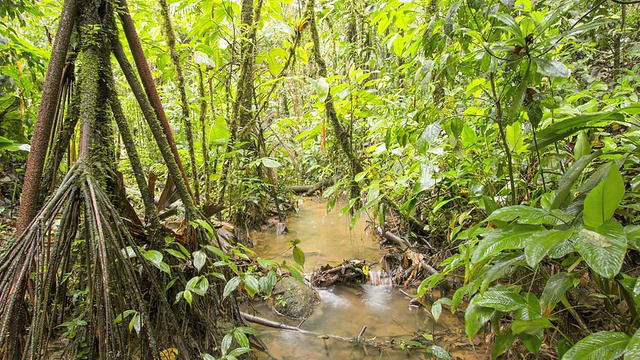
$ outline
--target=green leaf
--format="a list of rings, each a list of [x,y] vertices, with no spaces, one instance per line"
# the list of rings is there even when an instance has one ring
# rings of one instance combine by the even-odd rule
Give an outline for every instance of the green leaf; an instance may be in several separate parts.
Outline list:
[[[449,36],[453,33],[454,27],[454,23],[458,16],[458,11],[460,7],[461,3],[461,1],[459,1],[454,3],[450,6],[444,21],[443,28],[445,35]]]
[[[431,345],[426,349],[428,350],[435,356],[440,359],[450,360],[451,358],[449,353],[443,348],[439,346],[435,345]]]
[[[563,355],[562,360],[590,360],[615,359],[623,355],[629,342],[629,337],[624,332],[600,331],[584,338],[577,343],[567,352]]]
[[[302,249],[296,246],[294,246],[293,249],[293,255],[294,261],[300,265],[300,266],[304,266],[305,260],[305,255]]]
[[[156,250],[149,250],[144,252],[144,257],[148,260],[154,264],[156,264],[160,263],[163,259],[163,254]]]
[[[557,243],[568,240],[573,233],[573,228],[563,231],[554,229],[541,231],[532,235],[531,241],[527,243],[524,250],[527,263],[530,267],[535,267],[548,253]]]
[[[578,159],[583,156],[588,155],[591,151],[590,145],[586,130],[581,130],[578,134],[576,142],[574,148],[574,159]]]
[[[271,168],[277,168],[282,166],[283,165],[279,162],[270,158],[266,157],[265,157],[261,159],[261,161],[264,167]]]
[[[465,312],[465,331],[468,338],[472,339],[484,324],[491,319],[495,311],[494,309],[480,306],[476,305],[475,301],[476,297],[474,297],[471,301]]]
[[[607,112],[603,112],[583,114],[574,117],[561,120],[541,130],[538,134],[537,139],[538,147],[540,149],[557,141],[568,137],[574,134],[578,131],[591,127],[605,126],[610,124],[611,121],[624,121],[624,115],[623,115],[617,111],[611,111]],[[530,150],[535,149],[535,145],[533,142],[529,147]]]
[[[238,287],[241,282],[241,281],[240,277],[235,277],[231,278],[226,284],[223,293],[223,299],[225,298],[233,292]]]
[[[527,305],[525,299],[516,292],[511,290],[488,290],[483,293],[476,295],[474,298],[476,305],[489,308],[492,308],[502,312],[510,312],[523,307]]]
[[[327,99],[329,92],[329,85],[326,79],[327,78],[322,77],[317,80],[316,84],[317,88],[317,92],[318,100],[323,102]]]
[[[499,333],[496,337],[492,350],[492,359],[496,359],[496,358],[510,349],[517,336],[510,331],[504,331],[506,332]]]
[[[233,337],[232,333],[227,333],[223,338],[221,345],[221,350],[223,355],[226,355],[232,345]]]
[[[180,251],[173,249],[167,248],[169,249],[165,249],[166,252],[172,255],[177,258],[182,260],[186,260],[186,258]]]
[[[513,206],[503,207],[491,213],[492,214],[485,219],[488,221],[498,220],[508,222],[518,219],[518,223],[522,224],[539,225],[560,225],[567,221],[571,220],[571,218],[564,216],[560,213],[554,213],[547,210],[525,205],[515,205]]]
[[[570,70],[562,63],[558,61],[553,60],[549,60],[541,58],[535,58],[533,59],[537,66],[537,70],[540,74],[551,77],[555,77],[566,78],[570,76]]]
[[[640,359],[640,329],[638,329],[631,338],[626,346],[625,351],[624,360],[631,360]]]
[[[497,13],[490,16],[497,19],[507,26],[499,28],[504,29],[510,33],[515,37],[517,41],[520,45],[524,45],[525,40],[519,25],[516,23],[514,18],[510,15],[506,13]]]
[[[548,279],[540,299],[547,309],[552,310],[561,299],[565,296],[565,292],[569,289],[574,286],[574,282],[576,279],[576,274],[571,274],[564,272],[560,272]]]
[[[190,306],[192,305],[193,295],[191,291],[187,290],[186,289],[183,293],[183,296],[184,298]]]
[[[472,255],[472,262],[477,263],[490,256],[505,250],[516,249],[523,249],[529,237],[533,234],[543,229],[542,227],[522,225],[510,230],[496,230],[491,232],[483,239],[479,243]]]
[[[192,253],[193,259],[193,263],[197,270],[200,271],[205,264],[207,259],[207,257],[205,253],[201,251],[196,251]]]
[[[617,166],[611,166],[607,177],[598,184],[587,196],[584,202],[584,210],[583,217],[585,225],[592,227],[597,227],[610,219],[613,215],[615,211],[619,206],[624,196],[625,191],[624,182]]]
[[[583,156],[573,163],[565,173],[560,180],[559,185],[551,205],[550,209],[558,209],[561,207],[566,207],[568,204],[571,196],[570,191],[573,185],[582,173],[582,172],[591,161],[601,155],[603,151],[599,150],[588,156]]]
[[[619,273],[627,250],[626,237],[622,225],[616,221],[611,220],[593,230],[583,229],[578,233],[575,243],[575,248],[594,271],[605,278],[611,279]]]
[[[545,317],[535,319],[531,320],[515,320],[511,326],[511,331],[515,334],[525,334],[534,335],[541,330],[552,328],[553,324]]]
[[[258,281],[254,276],[250,275],[246,275],[244,278],[245,291],[246,290],[250,297],[253,297],[257,292],[258,294],[260,290],[260,286]]]
[[[535,334],[521,333],[518,335],[520,339],[525,346],[531,353],[536,354],[538,353],[542,345],[544,336],[544,332],[542,330]]]

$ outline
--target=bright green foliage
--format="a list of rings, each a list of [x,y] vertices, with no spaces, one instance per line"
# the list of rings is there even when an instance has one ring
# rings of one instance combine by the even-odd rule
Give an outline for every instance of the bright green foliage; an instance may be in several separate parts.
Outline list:
[[[287,187],[337,177],[336,184],[323,193],[331,210],[347,192],[351,196],[340,214],[353,212],[353,224],[365,209],[382,228],[398,221],[419,247],[428,243],[451,254],[439,266],[440,273],[425,279],[417,290],[420,296],[452,274],[462,279],[451,299],[439,299],[432,307],[433,318],[439,319],[444,304],[456,312],[467,299],[465,332],[471,338],[489,321],[495,326],[494,359],[521,342],[532,354],[556,340],[560,351],[576,343],[565,358],[623,354],[629,359],[637,357],[640,295],[640,282],[628,269],[637,267],[632,253],[640,250],[638,148],[640,141],[638,12],[613,2],[463,0],[366,2],[361,0],[316,2],[316,18],[327,76],[319,76],[300,2],[264,0],[258,20],[253,85],[252,121],[245,138],[227,149],[233,123],[232,110],[240,80],[240,1],[204,0],[170,2],[193,118],[203,114],[203,124],[197,124],[196,159],[204,178],[191,180],[210,184],[210,198],[227,206],[220,216],[235,219],[239,228],[257,227],[274,214],[276,200],[283,208],[292,203]],[[0,59],[0,115],[0,154],[28,142],[48,52],[46,35],[30,33],[57,15],[46,3],[14,2],[0,6],[0,49],[9,56]],[[283,269],[301,280],[305,257],[295,241],[290,244],[294,262],[279,264],[263,258],[242,269],[234,261],[249,259],[250,249],[239,247],[227,252],[211,247],[189,251],[177,242],[168,242],[163,249],[145,249],[140,253],[159,269],[175,277],[180,268],[167,266],[167,256],[198,271],[174,299],[188,302],[213,290],[213,278],[220,281],[224,298],[236,293],[268,296]],[[137,0],[129,3],[183,158],[187,155],[174,69],[162,34],[155,1]],[[598,332],[579,342],[551,337],[563,332],[560,316],[574,316],[576,288],[588,289],[608,304],[606,311],[631,320],[611,327],[620,333]],[[166,171],[138,112],[131,110],[131,123],[146,171],[161,174]],[[340,124],[349,131],[349,145],[363,170],[355,175],[326,116],[326,99],[332,99]],[[245,332],[233,330],[222,345],[223,355],[229,358],[242,354]],[[219,273],[202,274],[208,262],[231,268],[234,277],[227,279]],[[136,108],[128,92],[123,94],[125,110]],[[354,183],[363,191],[351,197]],[[436,348],[431,348],[435,356],[447,357]],[[207,222],[196,224],[214,233]],[[204,97],[198,91],[201,72]],[[204,99],[206,112],[195,105]],[[233,340],[242,346],[230,352]],[[224,175],[224,162],[233,164]],[[610,348],[597,345],[612,340]],[[126,176],[129,164],[121,164]]]

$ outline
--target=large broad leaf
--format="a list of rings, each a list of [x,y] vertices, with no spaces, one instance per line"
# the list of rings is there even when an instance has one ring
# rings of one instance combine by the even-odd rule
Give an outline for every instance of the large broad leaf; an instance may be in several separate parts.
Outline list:
[[[569,77],[570,73],[569,69],[562,63],[558,61],[550,60],[539,58],[533,58],[534,61],[537,65],[537,70],[540,74],[551,77],[558,77],[565,78]]]
[[[612,217],[621,202],[625,192],[624,181],[617,167],[611,166],[607,177],[596,186],[587,196],[584,203],[584,211],[583,216],[585,225],[592,227],[596,227],[601,225]]]
[[[563,241],[566,241],[573,233],[573,228],[563,231],[554,229],[542,231],[534,234],[530,242],[527,243],[524,250],[527,263],[529,266],[534,267],[543,259],[554,246]]]
[[[544,224],[549,225],[559,225],[572,219],[564,213],[564,217],[561,212],[551,212],[547,210],[524,205],[516,205],[507,207],[501,208],[491,213],[487,220],[498,220],[508,222],[518,219],[518,223],[523,224],[540,225]]]
[[[567,290],[574,286],[576,278],[576,274],[570,274],[565,272],[561,272],[551,277],[547,282],[541,296],[541,300],[549,313],[562,298]]]
[[[481,294],[475,296],[474,298],[476,305],[495,309],[502,312],[510,312],[521,308],[527,306],[527,304],[524,298],[514,290],[489,290]]]
[[[622,225],[616,221],[611,220],[592,230],[582,229],[578,234],[575,243],[575,248],[595,272],[604,277],[610,279],[619,273],[627,250],[626,236]]]
[[[551,205],[550,209],[556,209],[567,206],[570,200],[571,195],[570,191],[573,185],[586,167],[594,159],[602,154],[602,150],[599,150],[588,156],[583,156],[573,163],[561,178],[554,198]]]
[[[472,255],[472,262],[477,263],[492,255],[504,250],[517,249],[523,248],[531,235],[543,229],[541,226],[520,225],[510,230],[497,230],[492,232],[487,236],[481,240]]]
[[[471,301],[465,312],[465,331],[469,339],[473,338],[483,325],[490,320],[493,315],[495,311],[494,309],[485,307],[479,306],[475,304],[475,296]]]
[[[626,347],[625,351],[624,360],[631,360],[640,359],[640,329],[638,329],[629,341]]]
[[[611,121],[624,121],[624,115],[623,115],[617,111],[610,111],[608,112],[603,112],[584,114],[559,121],[545,128],[538,133],[537,138],[537,142],[538,148],[542,148],[557,141],[565,138],[575,133],[580,130],[588,128],[609,125]],[[535,149],[535,143],[532,143],[529,147],[530,151]]]
[[[617,358],[623,354],[629,342],[629,336],[621,332],[602,331],[590,335],[576,343],[562,358],[562,360],[592,360],[613,359]]]

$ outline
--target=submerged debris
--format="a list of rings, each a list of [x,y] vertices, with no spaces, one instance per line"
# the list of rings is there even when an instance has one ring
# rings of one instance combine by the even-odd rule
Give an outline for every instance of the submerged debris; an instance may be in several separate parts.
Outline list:
[[[326,287],[337,283],[342,284],[360,284],[369,282],[369,265],[367,265],[365,260],[352,259],[343,261],[341,264],[334,266],[328,264],[314,271],[311,276],[311,282],[314,287]]]

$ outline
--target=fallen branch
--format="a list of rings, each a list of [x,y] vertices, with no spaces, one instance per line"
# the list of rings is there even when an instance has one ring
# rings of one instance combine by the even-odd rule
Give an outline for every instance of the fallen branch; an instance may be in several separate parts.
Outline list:
[[[354,338],[345,337],[329,334],[323,334],[302,329],[298,327],[288,325],[263,318],[255,316],[242,312],[240,312],[241,316],[247,321],[269,327],[285,330],[298,332],[307,335],[311,335],[323,338],[329,338],[347,342],[353,342]],[[371,344],[372,346],[376,345]]]
[[[333,185],[337,180],[336,176],[332,178],[326,179],[312,185],[298,185],[289,187],[290,190],[296,193],[302,193],[303,196],[309,196],[313,194],[316,190],[322,190],[327,187]]]

